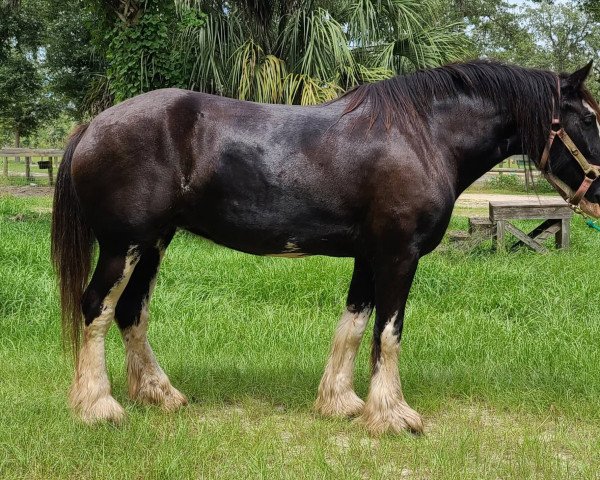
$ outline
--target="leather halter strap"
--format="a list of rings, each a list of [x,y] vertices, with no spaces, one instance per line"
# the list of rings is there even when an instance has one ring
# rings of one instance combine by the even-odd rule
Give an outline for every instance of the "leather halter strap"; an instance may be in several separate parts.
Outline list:
[[[589,163],[563,128],[560,123],[560,105],[561,101],[560,84],[560,78],[557,77],[557,92],[558,108],[553,98],[553,111],[551,127],[549,135],[539,163],[539,167],[542,172],[555,187],[559,189],[559,193],[566,199],[569,204],[575,207],[579,205],[585,194],[595,180],[600,177],[600,167]],[[561,140],[569,152],[577,162],[583,171],[584,175],[584,179],[575,193],[570,198],[565,187],[567,186],[549,171],[549,160],[551,148],[556,137]]]

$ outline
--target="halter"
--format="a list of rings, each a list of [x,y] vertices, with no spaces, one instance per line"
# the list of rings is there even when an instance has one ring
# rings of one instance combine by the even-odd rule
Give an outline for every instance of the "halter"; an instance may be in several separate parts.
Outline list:
[[[539,163],[539,168],[549,181],[559,192],[563,196],[570,206],[576,209],[587,191],[594,181],[600,177],[600,167],[590,164],[579,150],[561,125],[559,116],[560,112],[561,95],[560,90],[560,79],[557,77],[557,86],[558,110],[553,98],[553,112],[550,133]],[[552,174],[547,166],[549,167],[549,158],[551,148],[556,137],[560,139],[584,172],[584,178],[581,184],[575,193],[570,198],[568,192],[570,189],[558,178]]]

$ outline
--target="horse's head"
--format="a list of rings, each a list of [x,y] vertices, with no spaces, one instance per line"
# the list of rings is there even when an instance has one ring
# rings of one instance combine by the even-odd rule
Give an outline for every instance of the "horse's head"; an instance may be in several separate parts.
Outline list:
[[[600,137],[600,108],[584,85],[592,66],[592,62],[572,74],[560,76],[560,105],[558,117],[553,120],[552,129],[556,134],[555,140],[550,142],[545,153],[542,157],[540,166],[542,170],[548,172],[547,177],[572,204],[578,205],[584,212],[600,218]]]

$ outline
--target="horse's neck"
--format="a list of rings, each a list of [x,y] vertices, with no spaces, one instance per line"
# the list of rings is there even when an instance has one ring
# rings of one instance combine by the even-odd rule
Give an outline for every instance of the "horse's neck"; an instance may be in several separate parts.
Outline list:
[[[470,99],[453,105],[441,103],[436,107],[434,119],[436,131],[449,158],[448,160],[454,164],[456,173],[456,188],[459,193],[503,160],[509,156],[521,153],[520,138],[517,134],[513,121],[498,109],[475,99]]]

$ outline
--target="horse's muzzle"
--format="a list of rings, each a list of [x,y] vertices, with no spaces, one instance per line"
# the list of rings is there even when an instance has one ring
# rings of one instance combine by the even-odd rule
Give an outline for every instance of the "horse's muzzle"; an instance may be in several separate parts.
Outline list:
[[[580,203],[579,206],[583,212],[587,214],[596,218],[600,218],[600,194],[596,194],[593,202],[587,200],[587,199],[583,198]]]

